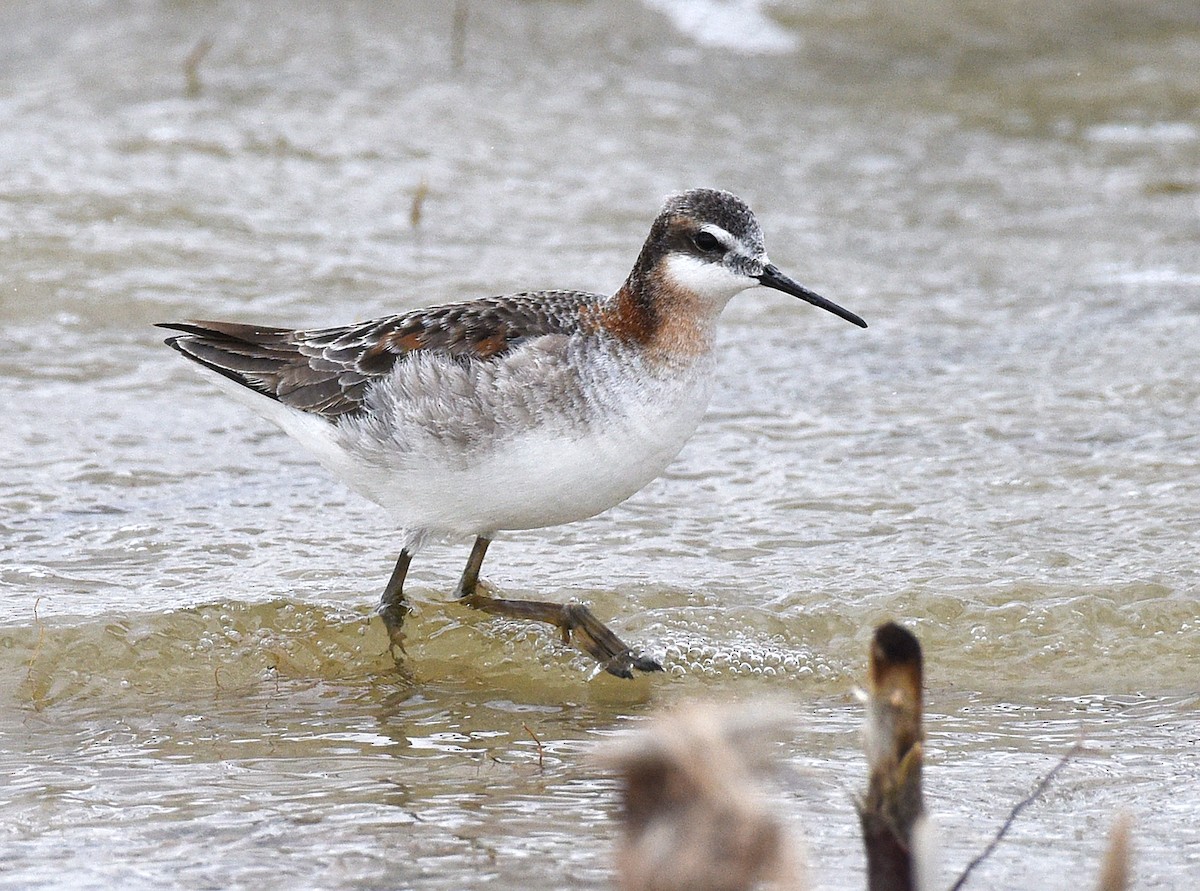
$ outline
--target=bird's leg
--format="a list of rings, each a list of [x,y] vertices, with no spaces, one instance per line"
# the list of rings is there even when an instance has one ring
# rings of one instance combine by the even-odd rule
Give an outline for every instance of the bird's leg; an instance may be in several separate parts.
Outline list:
[[[482,536],[477,536],[466,566],[460,579],[455,594],[459,600],[467,600],[476,595],[479,584],[479,575],[482,564],[491,540]]]
[[[609,628],[599,621],[587,607],[580,604],[562,604],[551,602],[501,599],[479,592],[479,573],[490,539],[480,536],[476,540],[456,592],[458,599],[471,607],[490,614],[515,619],[525,619],[547,623],[559,627],[564,643],[571,643],[595,658],[608,672],[619,677],[631,678],[633,669],[646,672],[661,671],[662,667],[657,661],[647,655],[636,655]]]
[[[402,549],[382,596],[378,611],[384,622],[390,638],[390,646],[394,652],[396,647],[404,652],[404,641],[403,624],[409,609],[403,590],[403,585],[411,559],[408,549]]]

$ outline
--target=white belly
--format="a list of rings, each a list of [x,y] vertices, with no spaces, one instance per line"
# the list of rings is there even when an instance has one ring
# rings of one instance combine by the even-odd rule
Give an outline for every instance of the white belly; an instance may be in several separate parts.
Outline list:
[[[448,471],[434,467],[422,480],[395,476],[376,493],[378,501],[393,511],[404,527],[427,528],[462,534],[472,534],[558,525],[590,517],[622,502],[661,474],[693,433],[703,413],[705,400],[699,399],[660,413],[638,412],[625,418],[614,418],[611,427],[593,430],[574,438],[535,432],[515,438],[472,465]]]
[[[622,502],[661,474],[694,432],[708,404],[708,377],[685,385],[654,390],[652,401],[625,403],[620,412],[573,430],[559,425],[536,426],[498,442],[496,447],[463,460],[418,450],[385,462],[352,460],[348,466],[330,468],[360,493],[391,510],[402,528],[458,535],[467,535],[551,526],[587,518]],[[351,456],[343,452],[338,464]]]

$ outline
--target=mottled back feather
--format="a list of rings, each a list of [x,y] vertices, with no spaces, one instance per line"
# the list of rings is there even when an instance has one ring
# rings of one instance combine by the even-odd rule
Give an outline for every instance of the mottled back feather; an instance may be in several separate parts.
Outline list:
[[[438,353],[464,363],[493,361],[532,339],[550,334],[571,334],[580,331],[580,307],[605,300],[596,294],[562,290],[531,292],[420,309],[354,325],[308,330],[295,330],[226,322],[202,321],[159,324],[164,328],[184,332],[164,341],[190,359],[249,388],[292,407],[333,420],[362,411],[370,385],[389,374],[397,362],[416,352]]]

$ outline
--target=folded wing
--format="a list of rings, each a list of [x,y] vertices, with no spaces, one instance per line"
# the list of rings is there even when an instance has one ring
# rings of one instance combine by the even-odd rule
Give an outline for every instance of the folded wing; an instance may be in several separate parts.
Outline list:
[[[181,333],[164,341],[188,358],[240,384],[287,405],[332,420],[361,411],[370,385],[389,374],[395,363],[416,352],[434,352],[461,362],[492,362],[526,341],[543,335],[572,333],[578,320],[577,305],[599,299],[593,295],[567,291],[520,294],[428,308],[353,325],[304,331],[227,322],[193,321],[158,325]]]

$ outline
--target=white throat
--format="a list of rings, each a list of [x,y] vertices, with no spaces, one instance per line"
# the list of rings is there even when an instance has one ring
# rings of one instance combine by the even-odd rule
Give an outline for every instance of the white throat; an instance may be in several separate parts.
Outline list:
[[[735,273],[719,263],[707,262],[686,254],[674,253],[667,256],[664,263],[666,281],[674,286],[694,293],[703,301],[717,308],[723,307],[734,295],[758,284],[755,279]]]

